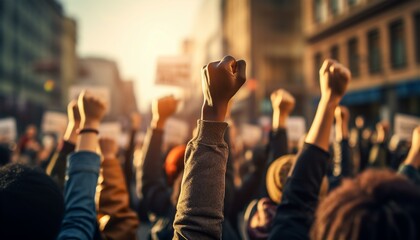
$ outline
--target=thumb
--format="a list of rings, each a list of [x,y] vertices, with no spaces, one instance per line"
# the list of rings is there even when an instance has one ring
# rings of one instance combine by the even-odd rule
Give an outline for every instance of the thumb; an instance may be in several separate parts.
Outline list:
[[[246,62],[243,60],[238,60],[236,66],[237,69],[236,70],[237,77],[241,86],[246,80]]]

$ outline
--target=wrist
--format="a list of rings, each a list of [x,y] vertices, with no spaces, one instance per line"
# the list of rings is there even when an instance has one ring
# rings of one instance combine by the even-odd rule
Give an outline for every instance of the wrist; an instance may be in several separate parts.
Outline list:
[[[154,116],[152,119],[151,124],[151,128],[156,129],[163,130],[165,126],[166,120],[168,119]]]
[[[213,121],[217,121],[221,122],[225,121],[226,114],[227,110],[227,104],[219,104],[217,105],[213,104],[213,106],[208,105],[207,102],[204,102],[202,107],[202,111],[201,118],[203,120]]]
[[[340,106],[339,105],[340,99],[336,98],[333,98],[329,96],[321,96],[320,103],[319,101],[319,106],[324,106],[333,111],[335,111],[336,107]]]
[[[89,120],[87,121],[81,122],[80,127],[79,125],[79,129],[87,128],[94,129],[99,129],[100,125],[100,121],[98,120]]]

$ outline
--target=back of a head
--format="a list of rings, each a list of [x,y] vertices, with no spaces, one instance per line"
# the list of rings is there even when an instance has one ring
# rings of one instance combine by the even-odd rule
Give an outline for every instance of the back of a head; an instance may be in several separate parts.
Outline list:
[[[392,172],[388,170],[367,170],[355,179],[351,180],[344,180],[342,185],[329,194],[327,198],[319,204],[316,214],[316,219],[311,231],[311,239],[317,240],[344,239],[365,239],[374,240],[379,239],[384,240],[388,239],[397,240],[401,239],[408,240],[420,239],[420,189],[404,177]]]
[[[62,194],[56,185],[47,175],[40,171],[16,164],[8,164],[0,169],[0,239],[55,239],[59,232],[62,219],[64,215],[64,200]]]

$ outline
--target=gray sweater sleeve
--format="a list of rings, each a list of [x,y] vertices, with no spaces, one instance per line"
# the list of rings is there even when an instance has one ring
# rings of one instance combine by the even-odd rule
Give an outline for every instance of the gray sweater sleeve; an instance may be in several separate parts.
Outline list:
[[[222,231],[224,196],[225,192],[225,176],[228,152],[228,148],[224,138],[224,134],[228,124],[224,122],[212,122],[198,120],[198,133],[188,144],[185,157],[185,165],[180,196],[178,201],[177,210],[174,222],[174,239],[221,239]]]

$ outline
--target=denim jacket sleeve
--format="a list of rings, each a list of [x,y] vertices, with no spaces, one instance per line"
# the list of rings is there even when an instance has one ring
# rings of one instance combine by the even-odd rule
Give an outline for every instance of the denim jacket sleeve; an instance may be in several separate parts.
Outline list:
[[[95,203],[94,201],[100,166],[100,156],[96,153],[85,151],[81,151],[70,155],[68,160],[67,177],[68,179],[65,186],[65,215],[62,224],[60,233],[57,239],[93,239],[95,231],[97,225]]]

